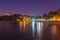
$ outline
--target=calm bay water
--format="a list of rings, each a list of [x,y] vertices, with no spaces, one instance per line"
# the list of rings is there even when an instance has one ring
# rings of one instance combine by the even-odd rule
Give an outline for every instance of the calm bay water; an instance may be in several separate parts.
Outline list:
[[[26,26],[25,24],[25,26],[20,24],[19,26],[16,22],[17,21],[0,21],[0,39],[3,40],[3,39],[6,40],[4,39],[9,40],[9,39],[12,40],[60,40],[60,25],[58,24],[49,24],[45,22],[37,22],[33,23],[35,22],[29,23],[30,24]]]

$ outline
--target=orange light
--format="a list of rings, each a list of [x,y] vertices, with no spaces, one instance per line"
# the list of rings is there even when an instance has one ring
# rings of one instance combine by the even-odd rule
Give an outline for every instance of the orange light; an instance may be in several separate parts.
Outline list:
[[[53,33],[56,37],[57,33],[57,26],[55,24],[53,27]]]
[[[53,17],[53,21],[60,21],[60,16],[57,15]]]
[[[22,21],[22,27],[25,32],[26,30],[27,26],[28,28],[29,22],[29,18],[25,17],[24,17]]]
[[[16,21],[19,26],[20,24],[20,19],[18,18],[17,17]]]

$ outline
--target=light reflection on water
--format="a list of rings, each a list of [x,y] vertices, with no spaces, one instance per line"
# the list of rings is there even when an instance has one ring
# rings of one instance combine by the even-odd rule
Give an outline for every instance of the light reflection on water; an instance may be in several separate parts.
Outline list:
[[[42,33],[42,30],[43,30],[43,22],[35,22],[33,18],[32,22],[31,22],[29,27],[31,27],[30,30],[32,29],[32,36],[33,36],[33,38],[37,36],[37,37],[40,37]],[[25,30],[28,31],[28,30],[26,30],[27,28],[26,29],[27,25],[25,25],[26,24],[26,22],[24,23],[23,22],[20,22],[20,28],[22,30],[24,29]],[[24,27],[23,29],[21,28]],[[24,24],[22,25],[22,24]]]
[[[60,40],[60,26],[58,25],[53,25],[52,27],[52,31],[53,39],[56,40]]]
[[[37,22],[37,33],[38,37],[40,37],[43,29],[43,23],[41,22]]]
[[[53,24],[53,25],[49,26],[46,27],[46,25],[50,25],[48,23],[47,24],[42,22],[35,22],[34,20],[29,24],[29,27],[30,29],[26,30],[27,29],[27,25],[24,26],[26,31],[28,31],[28,30],[33,30],[31,31],[32,32],[33,39],[35,37],[35,38],[37,40],[37,39],[40,40],[41,37],[43,38],[41,40],[57,40],[57,39],[60,39],[58,37],[60,37],[58,33],[59,33],[58,28],[60,27],[56,24],[55,25]],[[20,24],[20,27],[23,26]],[[60,30],[60,29],[59,29]],[[45,33],[46,33],[46,34]],[[36,36],[36,37],[35,37]]]
[[[57,30],[58,32],[57,27],[56,25],[55,25],[52,26],[52,31],[53,35],[57,35]]]
[[[22,31],[26,32],[27,31],[27,33],[32,33],[32,36],[33,36],[34,40],[40,40],[41,37],[41,40],[60,40],[60,24],[48,24],[48,23],[43,23],[43,22],[36,22],[34,21],[29,24],[27,22],[25,22],[26,25],[25,25],[25,28],[24,28],[24,23],[20,22],[19,24],[21,24],[19,25],[20,29]],[[12,33],[10,31],[15,32],[16,33],[15,30],[18,30],[16,29],[17,27],[16,23],[12,21],[11,23],[9,20],[8,22],[5,21],[5,22],[3,21],[0,22],[0,33],[5,33],[6,32]],[[29,25],[28,27],[27,25]],[[24,29],[26,30],[24,31]],[[47,25],[47,28],[46,25]],[[7,24],[9,24],[7,25]],[[1,32],[1,31],[3,31]],[[26,23],[27,23],[27,24]],[[4,24],[4,25],[3,25]],[[51,25],[51,26],[50,26]],[[6,26],[6,27],[5,26]],[[16,27],[16,28],[15,28]],[[14,28],[15,28],[15,29]],[[13,30],[13,31],[12,30]],[[31,32],[30,32],[31,31]]]

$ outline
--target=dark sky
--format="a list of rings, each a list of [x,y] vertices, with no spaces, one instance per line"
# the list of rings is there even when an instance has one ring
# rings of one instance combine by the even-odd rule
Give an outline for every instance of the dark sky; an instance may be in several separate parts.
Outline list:
[[[49,11],[58,10],[56,9],[60,8],[60,0],[0,0],[0,15],[1,15],[6,12],[8,12],[12,14],[16,13],[20,14],[31,15],[35,16],[33,15],[37,16],[35,15],[41,15],[45,13],[48,13]]]

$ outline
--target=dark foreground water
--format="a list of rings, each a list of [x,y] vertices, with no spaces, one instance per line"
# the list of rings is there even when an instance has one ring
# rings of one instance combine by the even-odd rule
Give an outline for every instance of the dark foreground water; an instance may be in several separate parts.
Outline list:
[[[0,21],[0,40],[60,40],[60,25],[56,24],[55,25],[53,24],[54,25],[49,25],[46,23],[40,27],[41,26],[37,25],[38,26],[37,28],[35,24],[35,30],[30,24],[28,28],[27,26],[27,28],[24,32],[24,28],[23,30],[19,27],[21,26],[17,26],[19,25],[14,21]]]

